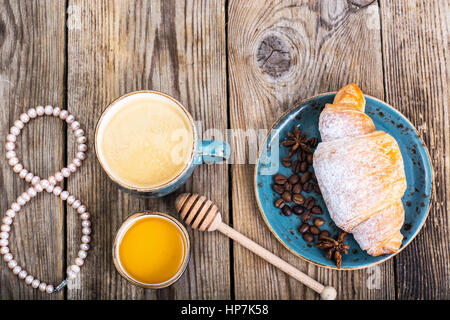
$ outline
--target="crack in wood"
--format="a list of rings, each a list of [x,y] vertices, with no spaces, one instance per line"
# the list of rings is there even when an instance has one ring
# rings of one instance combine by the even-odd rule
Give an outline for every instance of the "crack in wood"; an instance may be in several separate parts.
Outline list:
[[[263,73],[267,74],[273,78],[279,78],[288,72],[291,66],[291,55],[288,47],[285,41],[278,36],[272,34],[263,39],[259,46],[257,51],[256,58],[258,66]]]

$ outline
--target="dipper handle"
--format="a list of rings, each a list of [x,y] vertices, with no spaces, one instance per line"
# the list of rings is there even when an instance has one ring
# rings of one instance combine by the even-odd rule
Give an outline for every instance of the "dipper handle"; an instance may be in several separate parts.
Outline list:
[[[320,294],[322,299],[327,300],[334,300],[337,294],[336,289],[333,287],[323,285],[272,253],[263,247],[248,238],[229,226],[223,223],[221,223],[216,229],[237,242],[281,270]]]

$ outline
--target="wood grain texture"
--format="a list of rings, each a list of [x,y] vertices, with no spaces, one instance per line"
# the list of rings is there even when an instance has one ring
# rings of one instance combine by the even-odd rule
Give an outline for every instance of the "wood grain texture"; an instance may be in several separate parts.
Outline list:
[[[347,1],[248,1],[230,0],[228,11],[228,32],[230,111],[231,128],[268,128],[287,109],[297,101],[321,92],[335,91],[350,82],[356,82],[364,92],[382,99],[384,98],[383,76],[378,4],[374,4],[362,9],[348,5]],[[394,299],[394,270],[392,261],[380,265],[371,270],[340,272],[316,267],[303,261],[287,251],[269,231],[258,211],[253,189],[254,164],[234,166],[232,172],[233,226],[238,230],[319,281],[337,287],[339,299]],[[236,299],[319,299],[313,291],[304,287],[236,244],[234,250],[235,293]],[[238,157],[247,157],[245,140],[237,139],[232,147]],[[377,285],[372,284],[375,276],[378,280]],[[270,46],[269,54],[264,46]]]
[[[30,186],[12,171],[5,159],[4,140],[13,122],[27,109],[34,106],[51,104],[62,107],[64,94],[64,1],[52,0],[36,2],[28,1],[13,1],[1,0],[0,5],[0,100],[2,104],[0,111],[0,134],[2,145],[0,152],[0,188],[2,192],[0,203],[0,210],[2,217],[13,201]],[[57,284],[64,278],[64,240],[63,235],[64,223],[62,202],[55,197],[43,192],[34,199],[16,216],[10,236],[10,248],[16,259],[27,271],[42,281]],[[16,148],[24,166],[39,176],[45,178],[62,167],[64,145],[62,131],[63,123],[55,119],[36,119],[26,126],[16,144]],[[1,258],[0,267],[0,299],[63,299],[63,293],[52,295],[44,294],[29,287],[9,270],[6,263]]]
[[[435,174],[435,188],[434,199],[426,224],[417,237],[396,259],[396,273],[398,284],[397,299],[450,299],[450,221],[448,216],[450,195],[449,185],[450,181],[450,118],[449,108],[450,104],[450,44],[450,1],[388,1],[382,0],[381,5],[381,14],[384,62],[384,73],[386,96],[386,101],[397,108],[408,117],[418,130],[430,152]]]
[[[111,101],[127,92],[144,89],[158,90],[170,94],[184,104],[196,120],[202,120],[203,129],[216,128],[224,131],[227,123],[226,98],[225,19],[224,1],[115,1],[99,2],[78,0],[69,2],[68,33],[68,109],[78,117],[86,130],[89,141],[89,155],[81,169],[69,183],[69,189],[84,200],[92,214],[93,234],[92,248],[80,278],[68,288],[68,299],[225,299],[230,297],[229,240],[217,233],[190,232],[192,249],[190,264],[184,276],[171,288],[155,291],[141,289],[128,284],[114,269],[111,253],[114,236],[122,221],[131,214],[143,209],[175,213],[174,203],[176,194],[157,200],[146,200],[123,192],[106,177],[96,159],[94,149],[94,132],[96,123],[102,112]],[[224,213],[228,212],[227,166],[221,165],[208,165],[196,169],[193,176],[182,190],[200,193],[216,202]],[[69,208],[67,217],[68,231],[68,261],[72,261],[80,240],[79,218]],[[73,137],[69,131],[68,155],[74,155]]]

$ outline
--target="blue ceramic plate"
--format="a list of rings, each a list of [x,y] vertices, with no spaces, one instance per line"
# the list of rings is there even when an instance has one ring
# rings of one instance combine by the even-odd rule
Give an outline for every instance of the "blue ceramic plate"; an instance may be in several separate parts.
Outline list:
[[[280,173],[288,176],[292,174],[291,168],[286,168],[280,164],[280,160],[287,155],[288,148],[280,147],[278,155],[276,146],[285,139],[287,131],[292,131],[295,125],[308,133],[308,137],[320,137],[318,126],[319,115],[326,103],[332,103],[335,93],[325,93],[306,100],[299,105],[287,111],[273,126],[271,132],[266,138],[255,168],[255,189],[258,206],[267,225],[276,238],[292,252],[307,261],[320,266],[337,269],[334,262],[325,258],[325,252],[304,241],[298,231],[301,221],[298,215],[285,216],[273,205],[278,196],[272,189],[274,174]],[[398,253],[408,245],[419,232],[425,221],[430,208],[430,203],[433,185],[433,172],[428,151],[413,125],[399,112],[384,102],[366,95],[366,112],[373,120],[377,129],[387,132],[396,139],[400,147],[403,158],[407,181],[407,189],[402,199],[405,210],[405,222],[401,231],[405,238]],[[350,246],[350,252],[343,257],[341,270],[366,268],[382,262],[392,258],[395,254],[373,257],[361,250],[351,235],[347,235],[347,242]],[[338,234],[338,229],[331,219],[321,196],[315,193],[311,192],[317,203],[325,210],[321,216],[326,222],[321,229],[330,231],[331,235]]]

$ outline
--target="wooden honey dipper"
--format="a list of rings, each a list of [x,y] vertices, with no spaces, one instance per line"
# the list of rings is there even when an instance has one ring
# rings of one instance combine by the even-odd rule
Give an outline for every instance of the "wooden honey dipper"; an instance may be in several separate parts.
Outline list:
[[[210,200],[205,197],[194,194],[185,193],[178,196],[175,203],[176,209],[182,219],[193,228],[202,231],[213,231],[217,230],[239,243],[251,251],[302,283],[320,294],[321,298],[325,300],[334,300],[337,294],[335,288],[330,286],[325,286],[315,280],[297,269],[288,263],[232,228],[226,224],[222,222],[222,218],[217,206]]]

